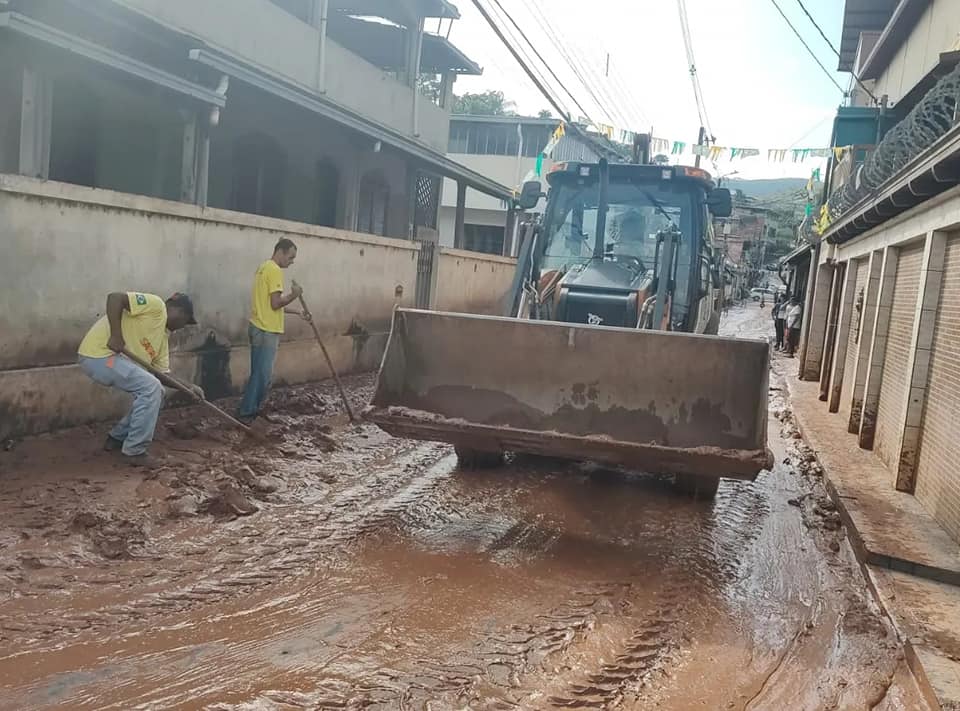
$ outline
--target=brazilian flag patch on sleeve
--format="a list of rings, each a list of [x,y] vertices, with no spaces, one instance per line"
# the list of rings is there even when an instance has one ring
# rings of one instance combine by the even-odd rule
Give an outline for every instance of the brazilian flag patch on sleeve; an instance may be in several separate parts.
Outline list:
[[[145,295],[139,293],[135,295],[136,303],[139,305],[146,305],[147,301]]]

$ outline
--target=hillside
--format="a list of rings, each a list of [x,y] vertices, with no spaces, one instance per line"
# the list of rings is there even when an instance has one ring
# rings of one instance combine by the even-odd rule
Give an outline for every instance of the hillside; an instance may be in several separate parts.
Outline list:
[[[724,186],[732,190],[742,190],[746,196],[761,198],[801,190],[806,186],[807,180],[802,178],[760,179],[752,180],[732,178],[724,181]]]

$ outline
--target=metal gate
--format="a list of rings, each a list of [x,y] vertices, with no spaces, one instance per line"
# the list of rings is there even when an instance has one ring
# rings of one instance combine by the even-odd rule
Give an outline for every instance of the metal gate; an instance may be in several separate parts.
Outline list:
[[[437,258],[438,243],[437,227],[441,180],[438,176],[420,172],[415,182],[413,221],[413,239],[421,245],[417,266],[416,299],[416,308],[431,309],[431,297]]]
[[[433,275],[436,261],[437,243],[430,241],[416,240],[420,245],[417,266],[416,289],[416,308],[427,309],[431,307],[431,295],[433,280]]]

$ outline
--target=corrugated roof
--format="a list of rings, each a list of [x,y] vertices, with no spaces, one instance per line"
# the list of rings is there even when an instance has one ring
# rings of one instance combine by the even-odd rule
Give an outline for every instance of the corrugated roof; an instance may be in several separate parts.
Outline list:
[[[898,4],[898,0],[845,0],[844,16],[840,50],[839,71],[853,71],[861,32],[876,32],[884,29],[892,16]]]

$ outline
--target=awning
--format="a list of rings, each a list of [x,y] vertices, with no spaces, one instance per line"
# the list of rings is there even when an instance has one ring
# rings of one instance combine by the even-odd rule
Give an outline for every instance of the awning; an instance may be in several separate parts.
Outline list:
[[[395,0],[330,0],[330,10],[345,12],[351,14],[385,18],[397,21],[406,21],[407,14],[404,9],[404,4]],[[416,4],[416,9],[423,13],[423,17],[455,20],[460,18],[460,14],[456,6],[447,0],[419,0]]]
[[[328,34],[336,42],[380,68],[391,70],[401,67],[405,61],[404,47],[406,30],[396,25],[362,19],[342,14],[331,16]],[[420,71],[429,74],[438,74],[449,72],[464,75],[481,75],[483,69],[445,38],[434,34],[424,33]]]
[[[318,115],[350,128],[375,140],[380,141],[409,156],[419,160],[439,175],[461,182],[482,193],[507,201],[513,199],[513,190],[448,158],[445,154],[439,153],[401,133],[365,117],[324,97],[316,95],[301,87],[259,68],[255,68],[236,60],[206,49],[195,49],[190,51],[190,59],[296,105]]]
[[[124,73],[181,95],[206,104],[221,107],[225,107],[225,97],[208,88],[146,64],[127,56],[105,48],[21,14],[12,12],[0,13],[0,30],[11,32],[44,43],[108,69]]]
[[[810,258],[811,253],[815,246],[814,244],[806,243],[797,247],[779,260],[781,265],[795,263]]]

